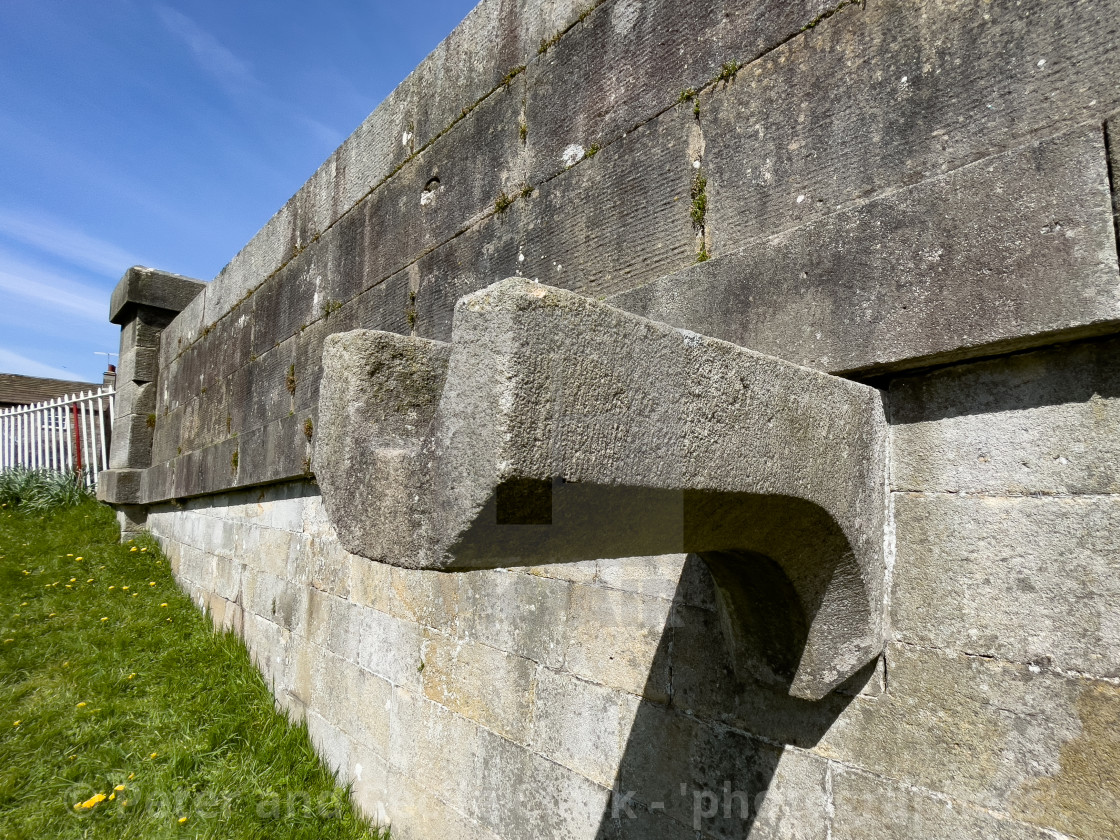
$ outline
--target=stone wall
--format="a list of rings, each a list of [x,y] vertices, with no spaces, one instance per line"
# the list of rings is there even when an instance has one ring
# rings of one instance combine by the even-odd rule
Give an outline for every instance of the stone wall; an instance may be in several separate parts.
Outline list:
[[[698,558],[675,555],[452,574],[392,568],[340,550],[314,484],[294,483],[153,508],[148,525],[165,545],[181,582],[218,624],[239,629],[283,706],[308,723],[317,745],[370,815],[392,822],[395,837],[734,838],[1112,838],[1120,829],[1120,458],[1120,341],[1113,338],[940,369],[890,381],[896,553],[890,607],[892,638],[880,663],[819,703],[736,678],[719,624],[711,575]]]
[[[113,298],[113,319],[121,325],[124,414],[101,495],[163,542],[184,588],[223,625],[240,631],[284,708],[307,721],[320,752],[353,788],[357,803],[401,838],[970,838],[1102,840],[1120,835],[1120,345],[1116,113],[1120,110],[1120,1],[648,0],[486,0],[362,125],[211,284],[133,270]],[[328,335],[360,327],[449,342],[455,301],[508,276],[528,276],[667,324],[879,388],[891,434],[884,654],[822,701],[803,700],[740,664],[705,560],[687,554],[450,573],[397,568],[343,551],[314,480],[323,343]]]

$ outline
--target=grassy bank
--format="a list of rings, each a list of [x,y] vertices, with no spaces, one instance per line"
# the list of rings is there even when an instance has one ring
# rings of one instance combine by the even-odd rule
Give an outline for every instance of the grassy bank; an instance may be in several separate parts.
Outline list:
[[[275,710],[267,688],[236,637],[216,634],[177,587],[154,542],[142,540],[120,546],[111,510],[90,501],[48,514],[0,508],[0,838],[286,838],[368,838],[377,836],[352,811],[347,797],[313,755],[305,728],[291,726]]]

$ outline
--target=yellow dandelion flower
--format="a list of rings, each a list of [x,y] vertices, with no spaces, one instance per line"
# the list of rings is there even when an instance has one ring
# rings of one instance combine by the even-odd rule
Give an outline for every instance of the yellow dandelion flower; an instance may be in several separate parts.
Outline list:
[[[127,591],[131,588],[128,586],[122,586],[122,590]]]
[[[114,792],[109,795],[108,800],[112,801],[116,799],[116,793]]]
[[[138,597],[138,593],[132,593],[132,597]]]
[[[119,784],[121,785],[117,785],[114,789],[115,792],[120,792],[124,791],[127,787],[123,784]]]
[[[25,570],[23,570],[23,574],[25,575],[29,575],[30,573],[29,571]]]
[[[88,578],[87,583],[93,583],[94,581],[94,579],[89,579]]]
[[[134,546],[130,549],[130,552],[134,552],[138,551],[138,547]]]
[[[161,603],[159,607],[164,608],[168,607],[168,603]]]
[[[117,587],[114,585],[112,585],[108,587],[110,591],[115,589]]]
[[[84,702],[80,702],[77,704],[77,708],[81,708],[86,707],[87,703],[83,701]]]
[[[68,583],[65,587],[65,588],[70,589],[74,588],[69,584]]]
[[[153,581],[149,583],[149,586],[153,587],[157,585],[155,581]]]
[[[79,556],[75,558],[76,563],[77,562],[79,562],[83,560],[83,557]]]
[[[129,800],[126,799],[121,801],[123,802],[121,803],[122,807],[127,807],[129,804]]]
[[[127,679],[132,680],[136,675],[135,673],[131,673],[127,678]]]
[[[109,620],[108,617],[103,617],[99,620],[102,622],[105,622]]]
[[[143,548],[139,551],[141,551],[141,553],[147,552],[148,550],[147,548]]]
[[[180,818],[179,817],[178,823],[181,824],[185,824],[188,820],[189,819],[185,816]]]
[[[154,752],[150,754],[150,758],[153,759],[157,757],[158,756],[158,752]]]
[[[135,777],[135,773],[130,773],[128,777],[128,780],[133,780]]]
[[[14,727],[18,727],[20,726],[22,722],[21,720],[16,720],[13,725]]]
[[[72,583],[76,582],[76,578],[71,578],[70,581]]]
[[[73,557],[74,555],[72,553],[65,555],[68,557]]]
[[[51,613],[47,616],[50,618],[51,617],[56,617],[57,614],[55,613]]]
[[[73,807],[77,810],[88,810],[95,807],[108,798],[104,793],[97,793],[89,799],[84,802],[77,804]]]

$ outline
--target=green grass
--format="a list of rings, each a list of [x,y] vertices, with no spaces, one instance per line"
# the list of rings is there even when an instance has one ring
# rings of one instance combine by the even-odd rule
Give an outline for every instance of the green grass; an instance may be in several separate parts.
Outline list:
[[[269,838],[369,838],[378,836],[353,812],[346,793],[314,756],[305,727],[293,727],[276,711],[268,690],[237,637],[217,633],[176,586],[165,559],[146,537],[121,546],[111,510],[88,500],[50,513],[0,507],[0,838]],[[99,793],[108,797],[91,808],[74,808]]]

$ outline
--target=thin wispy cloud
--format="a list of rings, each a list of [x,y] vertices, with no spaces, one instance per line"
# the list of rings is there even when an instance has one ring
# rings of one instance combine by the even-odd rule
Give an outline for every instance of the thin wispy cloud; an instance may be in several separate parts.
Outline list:
[[[61,309],[99,325],[104,323],[108,316],[108,292],[69,279],[42,267],[12,257],[0,251],[0,291],[10,298],[18,298],[41,305],[48,310]]]
[[[13,351],[0,347],[0,371],[21,375],[68,380],[73,380],[77,378],[75,372],[36,361]]]
[[[72,265],[114,278],[118,277],[130,266],[143,262],[134,255],[113,244],[89,235],[66,223],[50,217],[0,208],[0,235],[32,247]]]
[[[230,93],[238,94],[261,87],[249,63],[241,59],[211,34],[189,17],[176,10],[157,3],[155,9],[164,27],[187,46],[199,67]]]

